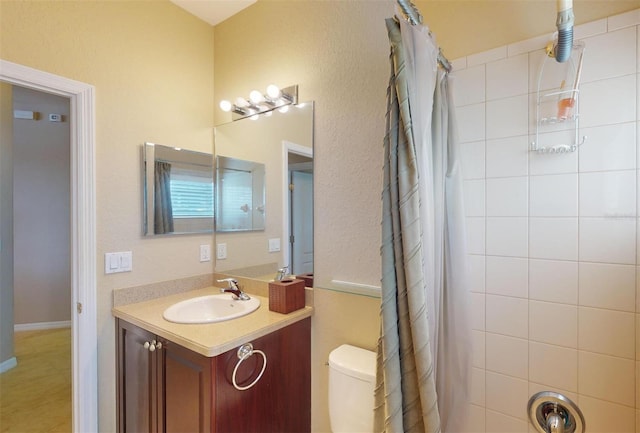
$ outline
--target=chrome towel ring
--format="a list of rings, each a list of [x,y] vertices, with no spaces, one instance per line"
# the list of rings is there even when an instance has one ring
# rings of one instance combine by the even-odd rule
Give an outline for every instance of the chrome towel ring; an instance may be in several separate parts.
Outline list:
[[[239,360],[235,367],[233,371],[232,377],[232,381],[233,385],[237,390],[242,391],[249,389],[255,385],[259,381],[263,374],[266,368],[267,363],[267,359],[266,355],[263,351],[259,350],[254,350],[251,342],[243,345],[239,348],[237,352],[237,356]],[[261,370],[259,374],[253,382],[248,385],[244,386],[240,386],[237,384],[236,377],[237,371],[242,362],[253,355],[255,353],[260,354],[263,359],[263,365]]]

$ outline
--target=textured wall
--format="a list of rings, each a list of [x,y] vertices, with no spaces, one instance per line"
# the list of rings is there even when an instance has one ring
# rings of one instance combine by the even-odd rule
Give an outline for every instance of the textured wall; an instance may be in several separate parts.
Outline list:
[[[148,141],[208,152],[212,150],[213,88],[213,28],[168,2],[4,2],[0,4],[0,52],[3,59],[94,85],[96,89],[97,269],[98,356],[100,431],[115,431],[115,344],[113,319],[111,313],[112,289],[209,273],[212,269],[212,262],[199,263],[199,245],[212,243],[211,235],[148,239],[141,236],[141,144]],[[133,272],[106,276],[103,272],[105,252],[133,250]]]
[[[575,37],[586,44],[580,91],[580,135],[588,138],[573,154],[540,154],[529,152],[529,143],[535,139],[538,78],[546,37],[529,40],[459,59],[453,77],[462,151],[470,258],[472,266],[473,360],[471,422],[469,432],[529,432],[526,408],[529,397],[540,390],[557,390],[572,399],[583,411],[589,432],[640,432],[640,414],[637,396],[640,391],[640,294],[638,258],[638,167],[640,119],[640,79],[639,46],[640,9],[578,26]],[[547,146],[574,142],[572,121],[559,125],[541,125],[538,142]],[[563,76],[552,71],[561,69],[553,59],[547,60],[541,84],[542,95],[558,88]],[[549,106],[541,104],[541,116],[556,115],[556,95]]]

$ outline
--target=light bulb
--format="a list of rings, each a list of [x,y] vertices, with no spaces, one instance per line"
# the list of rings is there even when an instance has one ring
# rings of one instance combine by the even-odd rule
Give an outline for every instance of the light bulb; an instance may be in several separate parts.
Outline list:
[[[272,84],[267,87],[267,95],[272,99],[276,99],[280,97],[281,93],[280,89],[276,85]]]
[[[289,110],[289,105],[285,105],[281,107],[277,110],[281,113],[287,113]]]
[[[254,104],[258,104],[264,101],[264,96],[259,91],[255,90],[253,90],[252,92],[251,90],[249,97],[252,103]]]
[[[232,106],[231,102],[230,102],[226,100],[222,100],[219,105],[221,110],[225,112],[227,112],[231,111]]]
[[[253,120],[258,120],[259,116],[258,114],[255,114],[251,116],[250,119]]]
[[[248,100],[247,102],[244,98],[238,97],[236,100],[236,106],[244,108],[249,106]]]

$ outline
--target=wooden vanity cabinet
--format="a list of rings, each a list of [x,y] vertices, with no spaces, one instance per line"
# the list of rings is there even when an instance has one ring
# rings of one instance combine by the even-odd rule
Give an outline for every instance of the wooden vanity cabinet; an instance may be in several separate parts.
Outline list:
[[[232,373],[238,362],[237,348],[211,358],[199,354],[120,319],[116,321],[117,330],[118,426],[120,433],[144,432],[222,432],[227,433],[242,432],[261,433],[310,432],[310,384],[310,317],[252,341],[254,349],[266,352],[267,364],[264,373],[254,386],[244,391],[237,390],[232,383]],[[236,381],[239,386],[246,386],[256,379],[262,368],[262,357],[257,353],[243,361],[237,370]],[[154,351],[148,350],[153,345]]]

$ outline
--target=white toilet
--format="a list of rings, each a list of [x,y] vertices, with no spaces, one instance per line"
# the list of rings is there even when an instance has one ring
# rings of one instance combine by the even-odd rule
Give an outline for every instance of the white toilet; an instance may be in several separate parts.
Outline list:
[[[340,346],[332,351],[329,356],[329,412],[331,429],[333,433],[364,433],[373,431],[374,392],[376,377],[376,353],[371,351],[345,344]]]

